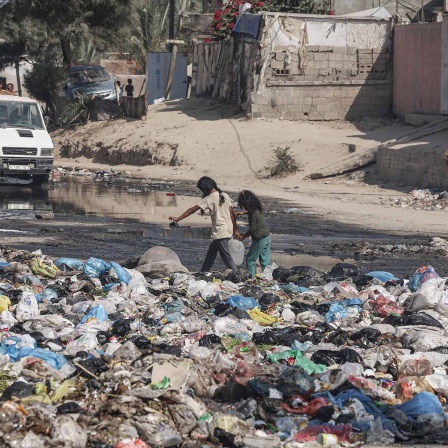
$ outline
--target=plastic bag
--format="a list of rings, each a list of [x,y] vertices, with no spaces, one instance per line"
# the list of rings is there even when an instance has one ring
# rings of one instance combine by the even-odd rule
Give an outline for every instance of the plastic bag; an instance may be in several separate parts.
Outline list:
[[[118,278],[119,281],[128,284],[132,278],[127,269],[124,268],[117,263],[116,263],[112,261],[108,264],[110,264],[110,270],[109,274],[113,277]]]
[[[245,250],[244,244],[240,241],[236,239],[232,238],[228,243],[229,249],[230,254],[236,266],[238,266],[242,265],[244,260]]]
[[[409,308],[410,311],[414,312],[422,310],[422,309],[435,308],[438,304],[441,298],[446,294],[444,290],[445,283],[445,279],[433,278],[426,281],[419,289],[416,293]]]
[[[0,313],[4,311],[8,310],[9,306],[11,305],[11,301],[9,297],[4,295],[0,295]]]
[[[253,308],[252,310],[248,310],[248,313],[253,320],[258,323],[264,326],[269,326],[274,324],[280,320],[280,319],[276,318],[264,313],[257,308]]]
[[[400,366],[399,370],[399,374],[406,377],[411,376],[415,376],[419,377],[429,375],[431,375],[432,371],[432,366],[430,361],[426,359],[418,359],[416,360],[407,360]]]
[[[92,307],[89,311],[84,317],[79,324],[83,324],[91,321],[104,322],[104,321],[109,319],[109,317],[105,310],[103,306],[99,305],[95,305],[97,306]]]
[[[52,440],[53,443],[58,443],[67,448],[85,448],[86,446],[88,437],[86,431],[71,417],[67,415],[63,415],[58,417],[53,421]]]
[[[273,273],[278,267],[275,263],[271,263],[273,264],[271,265],[266,266],[262,273],[258,276],[261,278],[266,280],[271,281],[273,280]]]
[[[218,319],[214,323],[214,331],[217,336],[221,337],[225,335],[232,335],[238,333],[244,332],[245,333],[249,333],[248,327],[243,323],[236,319],[229,317],[223,317]]]
[[[110,270],[110,265],[103,260],[91,257],[87,261],[84,265],[81,272],[89,278],[98,278],[101,276],[106,274]]]
[[[310,396],[314,392],[315,386],[313,378],[307,374],[302,372],[301,368],[293,366],[294,367],[285,366],[282,371],[280,377],[278,384],[278,389],[283,393],[285,397],[289,397],[300,396],[306,398]]]
[[[76,340],[72,341],[67,344],[66,350],[69,354],[73,356],[77,353],[81,351],[87,351],[97,349],[98,343],[96,336],[97,332],[95,331],[87,330],[87,332]]]
[[[282,360],[286,360],[290,364],[301,367],[307,374],[311,375],[319,373],[324,373],[327,369],[326,365],[320,364],[316,364],[312,361],[308,359],[303,357],[300,351],[296,350],[289,350],[284,352],[276,353],[268,353],[267,357],[271,362],[276,363]]]
[[[33,273],[41,276],[53,279],[56,278],[56,275],[59,270],[54,264],[53,262],[49,261],[45,261],[41,258],[35,258],[31,261],[30,266]]]
[[[83,264],[85,264],[81,261],[76,259],[62,257],[55,260],[54,263],[59,269],[65,266],[69,268],[69,269],[78,270],[82,270]]]
[[[430,432],[433,427],[444,427],[444,411],[436,395],[426,391],[424,391],[419,393],[413,398],[402,405],[396,407],[408,417],[408,421],[413,423],[416,422],[426,423],[426,427]],[[430,424],[435,420],[431,417],[435,415],[441,417],[441,419],[437,419],[435,425]]]
[[[30,292],[22,292],[22,294],[18,304],[16,308],[16,317],[19,322],[22,322],[28,320],[33,317],[39,315],[38,303],[34,294]]]
[[[238,295],[231,295],[233,296],[229,296],[226,302],[228,304],[232,307],[236,307],[242,309],[246,311],[250,310],[254,308],[259,308],[260,306],[257,302],[253,297],[246,297]]]
[[[372,277],[380,282],[384,284],[390,282],[390,281],[394,281],[396,282],[400,280],[399,278],[388,272],[382,271],[373,271],[368,273],[365,275]]]
[[[429,266],[423,266],[416,270],[415,274],[409,279],[408,287],[412,292],[416,292],[418,288],[422,286],[426,282],[431,279],[435,279],[439,278],[439,276],[432,266],[428,265]]]

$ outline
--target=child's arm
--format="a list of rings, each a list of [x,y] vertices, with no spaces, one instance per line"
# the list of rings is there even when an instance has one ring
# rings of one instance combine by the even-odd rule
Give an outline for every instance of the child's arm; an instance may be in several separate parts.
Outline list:
[[[188,217],[193,214],[197,211],[201,209],[200,208],[198,205],[195,205],[187,210],[180,216],[176,218],[177,217],[169,217],[169,220],[176,222],[178,222]]]
[[[249,216],[249,228],[245,234],[243,235],[242,236],[242,240],[243,240],[251,236],[255,231],[257,226],[256,223],[256,215],[255,217],[253,213],[252,215]]]
[[[230,212],[233,225],[233,233],[234,237],[240,239],[241,235],[238,229],[236,221],[236,216],[234,212],[233,207],[229,207]]]
[[[248,214],[248,211],[246,210],[244,211],[240,211],[235,213],[235,216],[239,216]]]

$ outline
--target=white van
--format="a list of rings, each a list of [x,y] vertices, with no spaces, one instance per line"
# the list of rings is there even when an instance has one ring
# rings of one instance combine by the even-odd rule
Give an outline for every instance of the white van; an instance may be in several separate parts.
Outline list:
[[[53,166],[53,154],[54,148],[51,138],[46,129],[40,107],[36,100],[10,95],[0,95],[0,183],[2,177],[8,177],[32,179],[34,183],[40,183],[47,182]]]

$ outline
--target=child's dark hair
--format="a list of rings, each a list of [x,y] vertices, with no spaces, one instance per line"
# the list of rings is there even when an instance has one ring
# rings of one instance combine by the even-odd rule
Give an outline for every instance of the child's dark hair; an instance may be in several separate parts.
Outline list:
[[[201,191],[203,195],[202,197],[204,198],[210,195],[213,189],[214,189],[219,192],[220,198],[220,205],[221,205],[225,202],[225,198],[221,190],[217,185],[215,181],[209,177],[205,176],[202,176],[197,183],[197,188]]]
[[[262,212],[263,208],[261,203],[257,196],[252,192],[248,190],[244,190],[239,193],[238,202],[239,207],[253,212],[258,210],[258,211]]]

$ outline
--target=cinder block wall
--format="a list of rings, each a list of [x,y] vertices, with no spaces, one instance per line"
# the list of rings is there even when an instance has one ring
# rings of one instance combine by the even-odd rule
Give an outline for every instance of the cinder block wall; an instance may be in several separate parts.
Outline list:
[[[289,47],[278,47],[269,56],[265,72],[260,74],[262,82],[254,82],[260,86],[252,95],[251,113],[253,118],[280,118],[294,120],[322,120],[355,119],[366,117],[384,117],[391,111],[392,99],[392,63],[387,49],[358,49],[351,47],[309,46],[298,48],[293,50]]]

